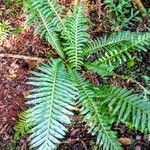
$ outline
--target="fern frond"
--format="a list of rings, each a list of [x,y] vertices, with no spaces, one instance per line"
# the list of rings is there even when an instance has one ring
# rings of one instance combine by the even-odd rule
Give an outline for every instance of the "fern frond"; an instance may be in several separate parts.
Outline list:
[[[110,66],[116,65],[117,64],[121,64],[129,59],[131,59],[131,54],[129,53],[138,49],[140,49],[145,50],[144,46],[148,46],[150,43],[149,44],[150,37],[150,33],[146,33],[142,34],[141,32],[141,34],[137,32],[138,33],[123,32],[122,34],[118,33],[118,35],[115,35],[108,37],[108,40],[105,36],[105,38],[101,40],[103,44],[101,44],[102,47],[104,51],[104,54],[101,54],[101,57],[94,63],[99,64],[106,64]],[[100,41],[96,41],[92,46],[94,51],[97,50],[94,48],[94,46],[96,42],[97,47],[101,46],[98,43],[100,43]]]
[[[19,138],[27,133],[29,133],[27,132],[31,129],[32,125],[31,122],[28,122],[28,118],[30,117],[30,110],[29,109],[25,111],[24,111],[19,115],[19,119],[14,128],[15,131],[14,138],[16,140],[20,139]]]
[[[100,76],[105,77],[103,76],[108,76],[112,75],[114,67],[115,66],[109,66],[105,64],[96,64],[95,62],[93,63],[84,63],[83,65],[89,70],[99,74]]]
[[[83,103],[83,107],[82,107],[81,111],[84,116],[84,119],[83,119],[90,128],[89,133],[90,131],[93,135],[97,135],[97,144],[100,144],[98,145],[103,146],[103,150],[122,150],[121,145],[118,140],[117,137],[116,133],[113,131],[111,131],[112,120],[111,116],[107,113],[109,111],[104,109],[106,108],[102,108],[101,104],[100,106],[100,101],[95,102],[97,101],[91,100],[93,101],[87,101]]]
[[[127,44],[129,40],[133,38],[134,34],[128,31],[124,32],[126,31],[122,32],[124,31],[113,34],[109,36],[101,37],[103,38],[98,38],[95,40],[89,42],[85,47],[83,51],[83,55],[82,53],[83,56],[87,56],[95,53],[99,51],[104,51],[106,49],[107,51],[107,47],[109,48],[113,47],[114,48],[119,46],[120,45],[124,45],[122,44],[126,45],[126,42]]]
[[[56,0],[43,0],[45,1],[37,0],[34,0],[30,1],[31,12],[30,10],[29,12],[29,21],[28,19],[29,24],[31,24],[36,23],[37,27],[36,25],[35,33],[40,35],[40,36],[45,38],[52,46],[57,52],[60,56],[60,57],[64,58],[64,56],[61,43],[60,42],[59,36],[60,36],[57,31],[60,30],[62,30],[64,25],[62,20],[60,16],[63,11],[63,7],[62,7],[58,5]]]
[[[139,49],[141,44],[141,50],[145,44],[148,45],[148,41],[150,40],[150,34],[149,32],[145,33],[134,32],[124,31],[123,32],[119,32],[111,35],[110,36],[106,36],[103,38],[99,38],[93,41],[89,42],[85,48],[84,49],[83,56],[87,56],[91,54],[95,53],[99,51],[106,51],[111,52],[111,49],[116,50],[114,49],[118,49],[122,47],[128,47],[128,49],[135,48],[137,48],[139,45]]]
[[[88,20],[86,16],[84,14],[84,10],[82,6],[80,5],[76,5],[72,13],[66,18],[65,27],[65,29],[63,33],[63,36],[67,42],[66,41],[65,47],[65,51],[66,53],[69,57],[69,61],[73,69],[74,68],[79,69],[79,68],[83,63],[83,59],[82,55],[81,57],[82,49],[87,41],[89,36],[87,32],[88,28],[87,24]]]
[[[61,29],[61,31],[64,27],[64,24],[61,18],[61,14],[63,13],[64,9],[64,8],[61,4],[60,6],[58,0],[42,0],[44,1],[38,0],[28,0],[28,2],[30,6],[30,8],[27,8],[31,10],[28,10],[29,16],[30,14],[32,17],[32,13],[35,13],[36,15],[36,11],[39,10],[40,10],[41,13],[42,11],[43,16],[50,21],[50,20],[55,18],[54,26],[59,30]],[[33,21],[34,23],[34,20],[30,20],[31,22]]]
[[[94,63],[101,64],[107,64],[109,66],[117,66],[123,63],[124,62],[128,61],[127,60],[132,58],[131,54],[129,53],[133,50],[129,48],[128,47],[127,43],[126,46],[123,46],[119,48],[120,47],[116,47],[115,49],[113,48],[109,49],[111,50],[106,52]]]
[[[48,149],[55,149],[58,143],[59,144],[60,143],[60,139],[63,139],[67,130],[67,129],[64,124],[70,124],[70,120],[68,116],[68,115],[72,115],[74,114],[70,111],[73,107],[75,98],[77,94],[77,90],[69,79],[69,76],[65,69],[64,65],[62,64],[61,60],[54,60],[48,65],[44,65],[38,68],[41,72],[32,72],[35,76],[36,77],[31,77],[30,80],[29,84],[36,86],[36,88],[32,90],[31,91],[31,95],[28,96],[28,104],[34,105],[33,106],[30,110],[30,115],[31,117],[27,120],[30,122],[34,122],[34,127],[29,131],[33,134],[29,137],[31,148],[35,148],[47,150]]]
[[[143,132],[150,131],[150,102],[143,99],[142,96],[138,95],[133,93],[133,90],[128,90],[125,88],[118,87],[112,86],[102,86],[99,90],[99,96],[103,95],[103,99],[102,104],[107,104],[108,107],[112,109],[112,113],[110,113],[114,116],[117,116],[117,121],[119,122],[121,121],[125,123],[127,121],[132,121],[132,125],[137,129],[141,130]]]
[[[103,145],[104,150],[106,149],[106,150],[110,149],[111,150],[119,150],[122,148],[117,140],[117,137],[115,133],[112,131],[109,130],[111,129],[110,122],[110,118],[107,117],[107,114],[104,114],[104,110],[101,110],[100,101],[99,102],[95,102],[94,100],[95,96],[95,92],[94,92],[90,83],[86,81],[86,79],[78,73],[74,71],[71,72],[71,73],[73,81],[75,82],[78,89],[79,95],[79,101],[78,103],[82,106],[81,111],[81,112],[84,116],[83,122],[84,120],[90,128],[89,132],[90,132],[95,135],[97,135],[97,142],[99,145]]]

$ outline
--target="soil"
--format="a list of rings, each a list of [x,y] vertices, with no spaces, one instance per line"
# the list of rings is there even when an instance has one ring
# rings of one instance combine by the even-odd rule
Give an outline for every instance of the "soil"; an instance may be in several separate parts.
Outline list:
[[[25,97],[28,92],[29,88],[26,84],[25,85],[27,79],[26,78],[29,70],[29,66],[24,62],[20,63],[22,60],[21,61],[17,60],[18,61],[11,59],[5,59],[5,58],[0,60],[0,85],[0,123],[1,121],[0,128],[0,149],[7,149],[12,142],[13,144],[13,137],[12,137],[14,132],[13,129],[15,122],[17,121],[18,115],[21,111],[25,109]]]
[[[27,137],[23,137],[18,141],[13,141],[14,130],[14,126],[16,122],[21,111],[26,109],[27,107],[25,103],[28,92],[31,87],[26,84],[29,71],[33,70],[38,64],[38,62],[30,60],[17,59],[9,58],[0,58],[0,150],[28,150]],[[29,56],[34,56],[42,58],[57,57],[56,53],[52,50],[51,46],[47,45],[46,42],[33,34],[34,27],[24,29],[18,36],[13,36],[9,35],[6,41],[0,47],[0,53],[7,53],[24,55]],[[73,126],[68,127],[69,131],[64,141],[59,145],[58,150],[98,150],[102,149],[95,145],[96,139],[95,137],[88,133],[88,128],[82,121],[82,116],[78,115],[77,111],[73,119]],[[137,131],[131,130],[123,124],[113,125],[112,129],[118,133],[118,138],[122,144],[125,150],[150,150],[150,135],[145,135]],[[91,37],[102,36],[106,34],[110,34],[110,26],[105,24],[104,20],[100,20],[97,11],[101,6],[104,11],[107,15],[107,12],[103,6],[99,2],[97,6],[97,1],[93,1],[89,3],[93,6],[89,14],[91,18],[94,18],[92,28],[90,29]],[[3,2],[5,1],[0,1],[0,6],[2,13],[0,13],[0,20],[9,20],[11,26],[14,28],[21,26],[25,20],[25,15],[21,12],[22,5],[14,5],[12,6],[16,13],[17,11],[17,15],[11,15],[8,11],[10,8]],[[140,73],[146,71],[142,68],[150,67],[148,63],[150,57],[147,53],[143,53],[141,56],[142,59],[147,61],[142,61],[142,65],[139,63],[136,64],[136,71],[138,68]],[[83,74],[88,78],[95,84],[99,83],[101,79],[97,76],[85,71]],[[120,85],[126,86],[130,86],[128,82],[113,78],[110,82],[115,82]],[[61,3],[64,4],[69,4],[72,0],[62,0]],[[147,6],[149,2],[145,0],[143,5]]]

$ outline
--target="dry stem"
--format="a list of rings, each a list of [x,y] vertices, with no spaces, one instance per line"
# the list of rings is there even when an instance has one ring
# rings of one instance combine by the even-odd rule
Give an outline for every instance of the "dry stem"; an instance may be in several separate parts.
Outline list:
[[[43,62],[45,59],[37,57],[34,57],[22,55],[8,54],[1,53],[0,56],[1,57],[7,57],[19,59],[32,60],[34,61]]]

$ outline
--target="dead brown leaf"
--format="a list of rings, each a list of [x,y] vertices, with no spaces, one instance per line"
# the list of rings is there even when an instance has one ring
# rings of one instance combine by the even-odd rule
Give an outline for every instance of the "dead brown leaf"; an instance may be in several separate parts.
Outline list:
[[[130,145],[132,142],[132,140],[126,137],[121,137],[120,139],[119,137],[119,142],[124,145]]]

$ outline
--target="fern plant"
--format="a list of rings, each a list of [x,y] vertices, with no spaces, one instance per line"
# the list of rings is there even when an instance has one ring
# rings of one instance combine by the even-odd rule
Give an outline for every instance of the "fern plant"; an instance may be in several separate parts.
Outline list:
[[[83,117],[83,121],[90,127],[89,132],[98,137],[97,138],[97,144],[103,147],[104,150],[121,150],[122,148],[120,143],[118,142],[116,133],[110,129],[113,122],[131,122],[133,128],[140,130],[143,132],[150,132],[150,101],[146,101],[142,97],[137,95],[134,91],[112,85],[103,84],[99,86],[93,85],[80,73],[81,68],[84,67],[102,76],[110,76],[113,70],[117,67],[131,58],[131,53],[135,51],[145,50],[148,45],[149,47],[150,33],[135,33],[127,31],[116,33],[112,35],[99,38],[95,40],[91,40],[88,33],[89,21],[88,17],[85,15],[84,8],[81,3],[78,3],[71,8],[67,14],[64,13],[64,7],[59,4],[56,0],[28,0],[27,6],[28,19],[28,23],[35,26],[35,33],[46,39],[49,44],[56,50],[60,58],[56,59],[51,59],[48,64],[43,64],[38,67],[36,71],[32,71],[33,76],[29,78],[29,83],[35,87],[30,92],[27,103],[31,106],[25,115],[22,116],[16,126],[16,131],[17,135],[22,135],[26,132],[30,134],[29,139],[30,148],[35,148],[41,150],[46,150],[55,149],[57,146],[65,136],[67,131],[66,125],[70,125],[70,115],[73,115],[72,111],[75,106],[79,108]],[[91,62],[86,58],[96,53],[99,59],[93,62]],[[31,125],[29,128],[29,122]]]

